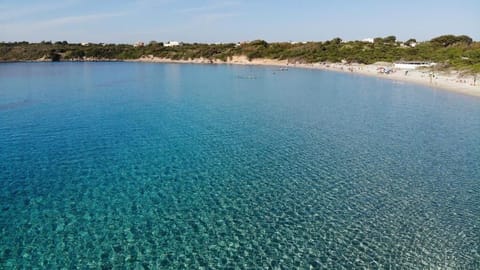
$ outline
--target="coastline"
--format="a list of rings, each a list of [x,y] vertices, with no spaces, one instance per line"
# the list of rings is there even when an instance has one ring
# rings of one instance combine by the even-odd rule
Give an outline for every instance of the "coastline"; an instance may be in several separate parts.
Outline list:
[[[130,60],[92,58],[68,60],[61,60],[61,62],[131,62],[154,63],[200,64],[246,65],[279,67],[282,68],[294,68],[313,69],[354,74],[396,81],[404,83],[410,83],[425,86],[434,89],[440,89],[472,96],[480,97],[480,78],[478,78],[474,86],[474,78],[472,75],[466,76],[457,71],[449,72],[435,72],[433,77],[431,70],[424,70],[420,69],[410,70],[395,69],[392,63],[378,63],[367,65],[363,64],[333,63],[312,63],[308,64],[302,63],[291,63],[287,60],[282,60],[259,58],[250,60],[245,56],[234,56],[225,61],[217,59],[211,59],[201,58],[186,60],[176,60],[151,56],[146,56],[136,59],[128,59]],[[38,60],[20,61],[1,61],[0,63],[31,62],[51,62],[50,60],[44,59],[36,59]],[[379,72],[379,69],[390,69],[392,72],[388,74]]]
[[[474,77],[461,75],[458,71],[449,73],[443,72],[436,72],[432,75],[430,71],[421,69],[409,70],[393,69],[393,63],[377,63],[368,65],[362,64],[332,63],[315,63],[311,64],[297,63],[290,63],[286,60],[264,59],[265,58],[248,60],[247,56],[235,56],[225,61],[217,59],[213,60],[203,58],[187,60],[176,60],[150,56],[132,60],[124,60],[127,62],[164,63],[195,64],[215,64],[238,65],[270,66],[274,67],[313,69],[355,74],[407,83],[417,84],[435,89],[439,89],[473,96],[480,97],[480,83],[478,78],[475,86],[474,84]],[[382,68],[391,69],[393,72],[389,74],[378,72]]]

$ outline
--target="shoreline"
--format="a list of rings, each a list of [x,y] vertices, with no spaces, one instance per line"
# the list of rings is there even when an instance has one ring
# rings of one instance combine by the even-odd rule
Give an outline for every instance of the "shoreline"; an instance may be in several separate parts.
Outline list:
[[[291,63],[287,60],[265,59],[264,58],[248,60],[247,56],[235,56],[225,61],[217,59],[213,60],[209,59],[201,58],[186,60],[178,60],[149,56],[145,56],[137,59],[119,60],[121,59],[99,59],[63,60],[59,62],[130,62],[153,63],[199,64],[206,64],[267,66],[285,68],[292,68],[311,69],[347,73],[396,81],[406,83],[410,83],[425,86],[434,89],[439,89],[463,94],[473,96],[480,97],[480,77],[474,86],[474,78],[472,75],[466,76],[462,75],[457,71],[447,73],[445,72],[437,72],[433,73],[429,70],[416,69],[412,70],[395,69],[392,63],[377,63],[368,65],[362,64],[332,63],[312,63],[308,64],[300,63]],[[1,63],[19,63],[26,62],[30,63],[41,62],[52,62],[45,59],[37,59],[39,60],[19,61],[6,61]],[[383,69],[387,69],[392,71],[390,74],[378,72]]]
[[[480,83],[478,78],[475,86],[473,85],[474,79],[472,75],[466,76],[461,75],[458,71],[448,73],[442,72],[437,72],[433,74],[428,70],[417,69],[412,70],[394,69],[392,63],[377,63],[368,65],[362,64],[332,63],[314,63],[310,64],[296,63],[289,63],[288,60],[264,59],[255,59],[249,60],[244,56],[235,56],[226,61],[205,59],[177,60],[150,56],[137,59],[129,60],[125,60],[125,62],[164,63],[191,64],[209,64],[265,66],[288,68],[296,68],[322,70],[329,71],[366,76],[425,86],[434,89],[439,89],[473,96],[480,97]],[[378,72],[382,68],[391,69],[393,72],[389,74]]]

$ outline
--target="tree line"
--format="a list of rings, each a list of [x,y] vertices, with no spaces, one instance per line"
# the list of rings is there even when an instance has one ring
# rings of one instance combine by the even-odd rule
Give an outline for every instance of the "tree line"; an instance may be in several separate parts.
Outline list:
[[[113,60],[122,60],[137,59],[143,56],[150,56],[181,60],[200,58],[225,61],[234,56],[245,56],[249,59],[264,58],[283,60],[300,63],[335,62],[344,62],[370,64],[377,62],[414,61],[430,61],[438,63],[439,68],[462,70],[478,73],[480,72],[480,43],[467,36],[443,35],[424,42],[418,42],[413,38],[403,42],[397,40],[395,36],[380,37],[374,38],[373,43],[360,41],[351,41],[345,42],[340,38],[319,42],[292,43],[288,42],[281,42],[269,43],[263,40],[258,40],[237,44],[233,43],[221,44],[210,44],[192,43],[179,46],[167,47],[161,42],[152,41],[145,46],[135,46],[128,44],[72,44],[65,41],[32,43],[26,42],[0,42],[0,61],[23,61],[43,59],[54,61]]]

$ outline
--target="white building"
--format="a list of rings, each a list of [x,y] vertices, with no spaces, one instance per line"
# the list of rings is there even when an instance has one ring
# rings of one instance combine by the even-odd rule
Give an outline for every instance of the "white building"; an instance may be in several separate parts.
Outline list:
[[[169,41],[165,43],[164,44],[165,47],[170,47],[179,46],[183,44],[182,42],[174,41]]]
[[[374,43],[374,38],[366,38],[361,41],[363,42],[370,43]]]
[[[405,62],[398,62],[394,63],[394,68],[400,69],[404,69],[411,70],[421,67],[431,67],[436,65],[436,63],[431,62],[413,61],[407,61]]]
[[[309,42],[305,41],[290,41],[291,46],[292,45],[301,44],[306,44]]]
[[[417,43],[416,42],[413,42],[409,43],[403,43],[399,45],[404,48],[409,48],[409,47],[413,48],[417,46]]]
[[[144,42],[139,41],[133,44],[135,45],[132,46],[137,47],[143,47],[144,46]]]

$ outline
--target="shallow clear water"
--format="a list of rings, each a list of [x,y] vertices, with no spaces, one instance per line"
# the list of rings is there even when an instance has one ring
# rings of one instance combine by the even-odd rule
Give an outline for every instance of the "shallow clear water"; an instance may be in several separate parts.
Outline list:
[[[0,65],[0,268],[65,268],[84,267],[110,269],[118,266],[141,269],[212,268],[406,268],[480,268],[480,99],[422,87],[345,74],[308,70],[277,71],[268,67],[118,63],[24,63]]]

